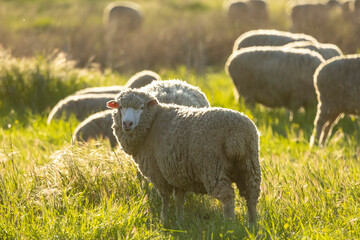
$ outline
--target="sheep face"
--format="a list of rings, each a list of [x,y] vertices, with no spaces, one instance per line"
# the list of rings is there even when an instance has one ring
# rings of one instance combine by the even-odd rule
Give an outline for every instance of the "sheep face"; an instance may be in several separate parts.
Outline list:
[[[124,133],[130,133],[138,126],[145,108],[148,108],[158,103],[156,99],[151,96],[145,96],[147,97],[137,95],[130,91],[123,91],[117,96],[115,100],[112,100],[106,103],[109,108],[117,109],[119,113],[120,120],[122,129]]]

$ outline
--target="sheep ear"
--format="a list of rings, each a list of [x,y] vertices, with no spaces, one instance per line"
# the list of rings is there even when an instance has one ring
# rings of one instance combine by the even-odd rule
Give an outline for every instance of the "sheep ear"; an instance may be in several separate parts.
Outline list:
[[[153,106],[159,103],[158,102],[156,99],[153,99],[151,100],[147,103],[148,108],[149,107]]]
[[[110,108],[116,109],[119,108],[119,104],[114,100],[109,101],[107,103],[107,107]]]

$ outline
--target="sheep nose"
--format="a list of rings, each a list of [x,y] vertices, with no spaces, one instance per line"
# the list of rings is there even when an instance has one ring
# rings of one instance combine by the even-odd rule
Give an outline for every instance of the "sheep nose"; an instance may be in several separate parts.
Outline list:
[[[128,129],[132,127],[133,123],[132,121],[123,121],[123,124],[126,129]]]

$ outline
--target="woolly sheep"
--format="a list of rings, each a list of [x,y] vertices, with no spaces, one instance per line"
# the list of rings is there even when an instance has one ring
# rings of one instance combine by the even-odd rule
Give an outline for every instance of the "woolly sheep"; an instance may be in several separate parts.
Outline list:
[[[343,54],[339,47],[334,44],[332,44],[326,43],[328,44],[321,43],[317,43],[306,41],[296,41],[298,42],[293,42],[285,45],[284,48],[297,48],[304,49],[302,48],[308,49],[314,51],[318,53],[326,60],[330,59],[330,58],[343,55]]]
[[[260,192],[261,172],[259,160],[259,138],[257,128],[249,118],[241,113],[232,110],[220,108],[195,108],[159,103],[155,96],[138,89],[128,89],[123,91],[112,101],[108,102],[108,106],[116,109],[113,113],[113,126],[114,134],[124,152],[132,156],[142,174],[150,180],[156,188],[162,199],[162,206],[161,215],[163,222],[167,223],[167,214],[170,194],[174,191],[177,204],[178,219],[182,221],[185,192],[208,194],[220,200],[224,205],[224,215],[228,218],[234,218],[234,190],[232,186],[232,181],[237,184],[241,196],[245,197],[247,204],[250,225],[256,224],[256,206]]]
[[[236,40],[234,44],[233,51],[236,51],[242,48],[258,46],[282,46],[287,44],[291,42],[300,41],[308,41],[316,43],[318,41],[311,36],[305,34],[285,32],[286,31],[270,30],[261,29],[259,30],[252,30],[247,32],[243,34]]]
[[[150,84],[140,89],[154,95],[161,103],[171,103],[179,105],[190,106],[199,108],[202,107],[209,107],[210,105],[204,93],[202,93],[200,89],[180,80],[170,80],[166,81],[154,81]],[[79,124],[75,130],[73,136],[73,141],[86,141],[91,138],[96,139],[101,136],[109,139],[112,148],[116,147],[117,143],[115,136],[113,135],[111,126],[113,122],[111,114],[112,110],[106,110],[92,115]]]
[[[231,22],[236,23],[238,22],[243,23],[251,22],[256,23],[264,23],[268,20],[268,16],[267,5],[265,1],[261,0],[229,0],[231,1],[226,1],[224,4],[224,8],[227,13],[227,15]]]
[[[118,86],[100,87],[96,87],[88,88],[81,90],[77,91],[75,94],[79,95],[82,94],[91,94],[98,93],[105,94],[103,93],[112,94],[116,94],[125,89],[126,88],[139,88],[149,84],[153,81],[156,80],[161,80],[160,76],[156,73],[152,71],[146,70],[139,72],[132,76],[124,86]]]
[[[287,49],[279,47],[253,47],[242,49],[233,53],[228,59],[225,67],[227,72],[231,77],[240,96],[243,96],[248,103],[252,104],[257,102],[269,107],[284,107],[294,111],[302,107],[306,108],[316,104],[315,91],[313,85],[313,75],[316,69],[324,60],[318,53],[305,49]]]
[[[114,2],[107,5],[104,11],[104,23],[107,29],[114,32],[118,31],[122,32],[123,31],[129,31],[137,29],[142,25],[143,19],[143,12],[141,7],[138,3],[124,1],[122,2]]]
[[[316,91],[318,101],[317,112],[314,123],[314,130],[310,142],[310,147],[317,143],[321,146],[324,146],[331,134],[332,128],[341,117],[345,114],[351,114],[360,115],[360,55],[349,55],[342,57],[337,57],[329,60],[319,66],[314,75],[314,84]]]

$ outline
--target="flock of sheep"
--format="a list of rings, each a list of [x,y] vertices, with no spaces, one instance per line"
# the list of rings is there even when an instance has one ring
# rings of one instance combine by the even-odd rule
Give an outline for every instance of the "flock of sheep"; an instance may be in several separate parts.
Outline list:
[[[74,131],[73,141],[86,141],[92,138],[104,137],[109,139],[112,147],[119,145],[123,151],[132,157],[140,172],[152,182],[162,199],[161,218],[167,223],[170,194],[175,193],[178,220],[182,220],[185,194],[189,192],[208,194],[221,201],[224,206],[224,215],[228,218],[234,218],[234,190],[231,183],[236,183],[240,194],[246,201],[250,225],[254,226],[256,222],[256,206],[260,193],[261,173],[259,159],[259,134],[255,125],[246,115],[230,109],[211,107],[205,95],[200,89],[180,80],[161,80],[159,75],[151,71],[143,71],[134,75],[125,86],[116,86],[84,89],[60,101],[52,110],[48,118],[48,125],[54,118],[65,117],[75,113],[76,118],[83,121]],[[239,96],[245,99],[247,104],[259,103],[269,107],[284,107],[294,112],[302,107],[306,110],[317,105],[317,113],[314,123],[314,131],[309,144],[319,144],[324,146],[331,133],[334,123],[344,114],[360,114],[360,55],[344,55],[336,45],[320,43],[312,36],[274,30],[253,30],[243,34],[235,41],[232,53],[225,65],[225,69],[232,80]]]

